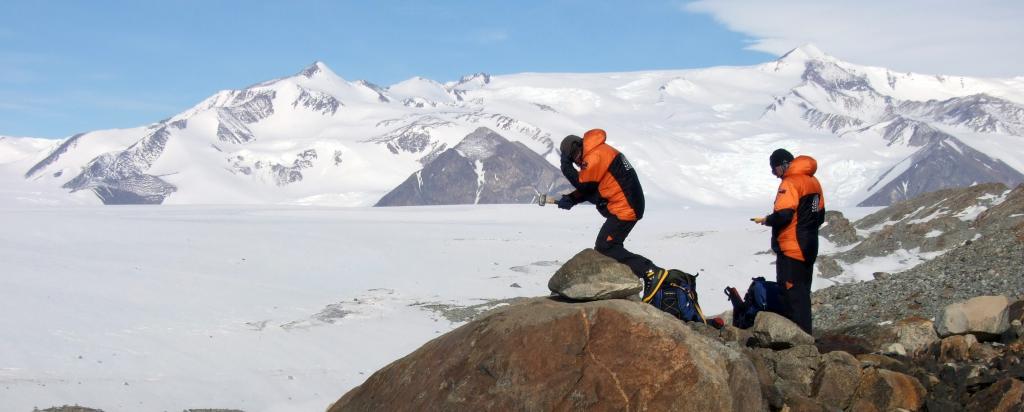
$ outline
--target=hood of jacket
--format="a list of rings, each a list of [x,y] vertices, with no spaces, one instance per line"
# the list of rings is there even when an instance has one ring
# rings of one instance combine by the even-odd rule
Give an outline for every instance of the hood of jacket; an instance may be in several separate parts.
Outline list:
[[[784,177],[799,175],[813,176],[817,168],[816,160],[808,156],[802,155],[796,157],[790,164],[785,173]]]
[[[606,134],[604,130],[600,129],[593,129],[585,132],[583,139],[583,155],[585,156],[599,146],[605,143],[606,139]]]

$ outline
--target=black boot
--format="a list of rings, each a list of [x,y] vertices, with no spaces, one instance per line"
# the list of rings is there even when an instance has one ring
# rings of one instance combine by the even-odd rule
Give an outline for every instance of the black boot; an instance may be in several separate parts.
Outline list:
[[[642,279],[644,283],[643,302],[648,303],[653,299],[654,294],[659,290],[664,283],[668,275],[668,271],[653,265],[650,269],[649,268]]]

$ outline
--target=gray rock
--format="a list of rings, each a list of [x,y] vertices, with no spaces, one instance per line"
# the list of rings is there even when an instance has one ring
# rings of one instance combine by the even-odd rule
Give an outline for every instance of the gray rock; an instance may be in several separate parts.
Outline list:
[[[898,321],[893,325],[897,336],[897,343],[901,345],[907,353],[913,353],[928,348],[930,345],[939,340],[939,336],[935,332],[933,321],[921,318],[913,317]]]
[[[902,228],[888,232],[894,243],[877,242],[870,252],[863,248],[866,240],[849,252],[860,250],[862,255],[873,254],[887,255],[887,248],[923,243],[909,239],[917,230],[906,229],[914,220],[923,219],[943,209],[953,218],[971,208],[989,208],[972,221],[967,221],[963,230],[948,232],[932,239],[936,247],[941,244],[935,240],[945,237],[952,249],[938,257],[884,279],[831,286],[814,292],[811,297],[829,304],[816,307],[814,313],[814,329],[822,331],[835,330],[854,325],[904,319],[913,316],[931,319],[948,304],[982,295],[1018,295],[1024,292],[1024,267],[1021,263],[1024,247],[1024,184],[1008,192],[1003,185],[980,185],[969,188],[950,190],[923,196],[919,199],[892,206],[855,222],[857,227],[865,230],[892,222]],[[922,229],[938,230],[926,224]]]
[[[953,335],[969,333],[984,336],[999,336],[1009,328],[1009,299],[1004,296],[979,296],[966,301],[952,304],[945,307],[936,317],[935,328],[939,336],[945,337]]]
[[[827,210],[825,216],[825,224],[819,228],[819,235],[827,239],[838,246],[846,246],[855,243],[861,239],[857,234],[856,230],[851,224],[849,220],[845,218],[841,212],[833,210]]]
[[[848,407],[860,381],[861,369],[860,361],[848,353],[839,351],[835,351],[823,355],[814,378],[812,389],[812,397],[823,405],[830,405],[844,410]]]
[[[752,341],[756,346],[772,348],[787,348],[802,345],[813,345],[815,341],[813,337],[802,330],[794,323],[788,319],[778,314],[770,312],[763,311],[758,313],[753,326],[750,329],[753,335]]]
[[[766,353],[765,357],[769,362],[774,373],[791,388],[797,390],[799,394],[806,397],[811,395],[815,374],[820,362],[820,355],[816,347],[812,345],[802,345],[783,350]]]
[[[818,271],[818,275],[822,278],[830,279],[838,276],[842,274],[843,270],[836,260],[832,256],[818,256],[816,264]]]
[[[622,299],[637,295],[643,291],[643,282],[632,273],[629,267],[601,254],[593,249],[585,249],[576,255],[562,266],[549,280],[548,287],[552,292],[569,299],[585,301],[612,299]]]

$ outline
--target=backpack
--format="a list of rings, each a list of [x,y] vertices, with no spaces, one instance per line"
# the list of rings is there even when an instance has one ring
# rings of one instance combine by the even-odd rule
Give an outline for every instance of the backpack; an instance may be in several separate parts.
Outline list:
[[[772,281],[768,281],[763,277],[754,277],[744,297],[740,298],[738,291],[732,287],[726,288],[725,293],[733,306],[733,325],[739,328],[748,328],[752,326],[757,314],[762,311],[782,313],[784,309],[781,298],[782,290],[778,283]]]
[[[667,271],[659,278],[654,286],[654,292],[647,295],[643,300],[659,309],[670,314],[683,321],[696,321],[707,323],[699,304],[696,289],[696,276],[674,269]]]

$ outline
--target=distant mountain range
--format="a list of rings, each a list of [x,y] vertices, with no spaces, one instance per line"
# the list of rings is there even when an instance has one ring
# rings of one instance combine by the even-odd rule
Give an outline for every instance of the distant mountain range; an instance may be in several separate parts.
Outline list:
[[[1013,186],[1024,181],[1024,78],[988,79],[896,72],[844,62],[805,45],[776,60],[755,66],[623,73],[474,75],[447,84],[417,77],[386,87],[341,78],[319,61],[292,76],[267,81],[239,90],[225,90],[170,118],[141,127],[84,132],[59,141],[10,137],[0,137],[0,204],[73,203],[135,204],[257,203],[262,204],[393,205],[527,202],[537,192],[567,190],[557,166],[556,143],[564,136],[600,127],[608,131],[609,143],[628,155],[637,168],[649,200],[736,206],[769,204],[777,182],[769,173],[766,156],[779,146],[816,157],[829,205],[885,205],[937,189],[994,181]]]

